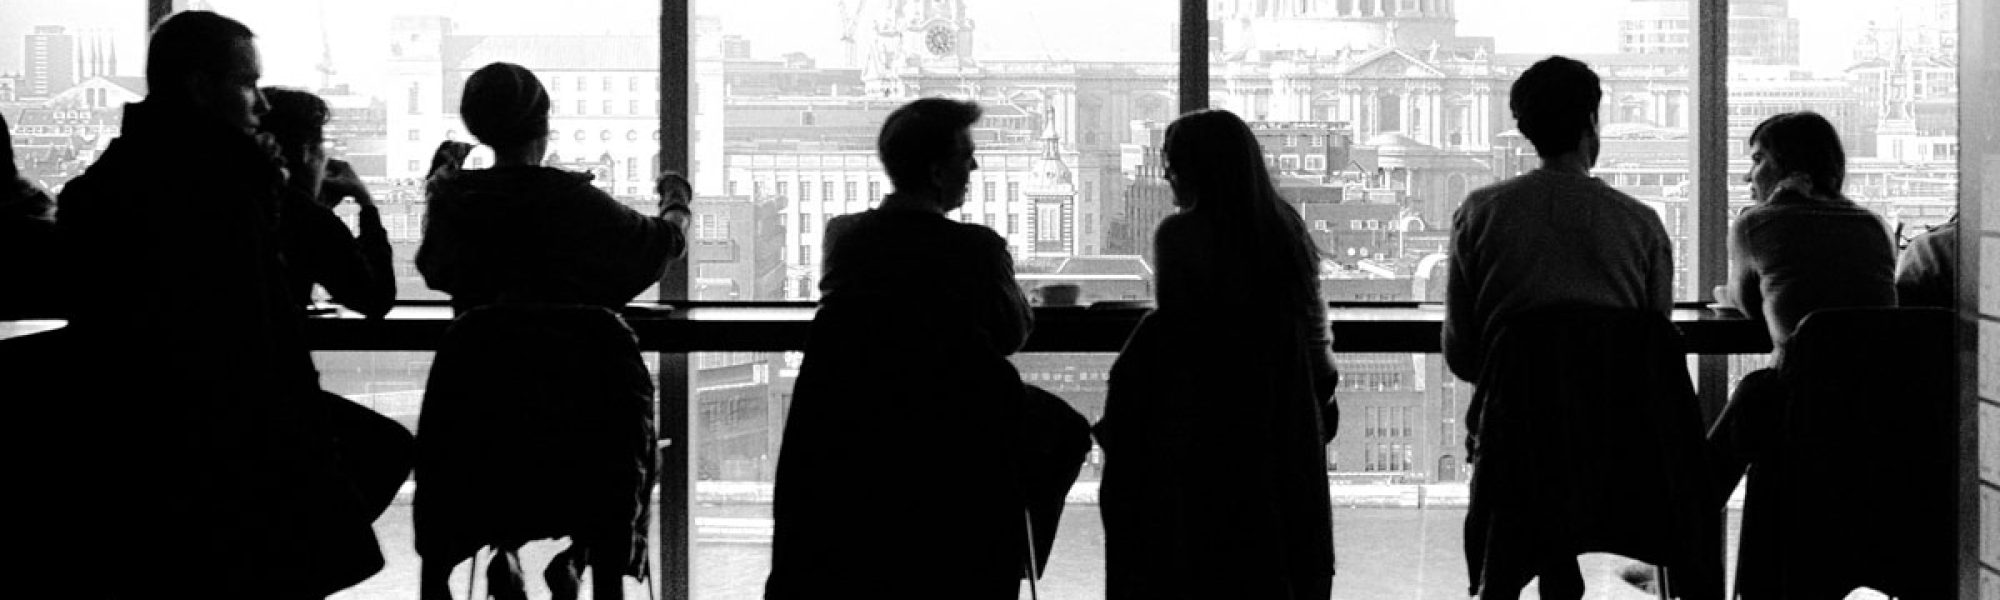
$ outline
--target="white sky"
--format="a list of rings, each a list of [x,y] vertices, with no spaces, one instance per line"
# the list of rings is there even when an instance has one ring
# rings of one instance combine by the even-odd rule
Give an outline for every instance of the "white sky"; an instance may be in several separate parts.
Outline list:
[[[315,86],[322,45],[318,15],[323,11],[328,41],[345,80],[366,91],[377,86],[387,54],[387,23],[394,14],[443,14],[452,16],[464,33],[646,34],[656,30],[658,0],[209,0],[214,9],[244,21],[257,31],[268,83]],[[1143,58],[1172,59],[1177,0],[967,0],[977,27],[975,52],[989,58],[1128,59]],[[1616,24],[1627,4],[1614,0],[1457,0],[1461,35],[1494,36],[1500,52],[1603,53],[1615,50]],[[725,33],[747,37],[761,58],[802,50],[826,65],[839,65],[843,61],[838,0],[696,0],[695,12],[721,17]],[[0,0],[0,72],[18,72],[22,46],[17,40],[38,24],[52,24],[103,31],[118,41],[121,71],[135,76],[141,72],[143,0]],[[1890,4],[1870,0],[1792,0],[1790,13],[1801,21],[1803,66],[1827,71],[1844,67],[1854,41],[1871,18],[1892,19]]]

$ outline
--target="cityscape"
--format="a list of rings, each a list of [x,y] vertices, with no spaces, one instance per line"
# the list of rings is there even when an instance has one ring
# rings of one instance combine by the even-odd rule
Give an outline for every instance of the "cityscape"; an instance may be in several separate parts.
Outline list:
[[[843,0],[825,35],[841,40],[839,56],[765,49],[730,22],[696,8],[693,33],[691,174],[696,190],[687,298],[703,301],[814,300],[826,220],[873,206],[890,187],[875,157],[875,132],[891,110],[914,97],[947,96],[977,100],[987,112],[974,131],[979,163],[956,219],[989,227],[1007,239],[1025,293],[1056,283],[1078,285],[1081,303],[1151,299],[1151,231],[1173,209],[1158,152],[1166,124],[1179,113],[1178,53],[1165,30],[1154,60],[1090,61],[982,56],[984,12],[1009,10],[998,0]],[[1211,0],[1209,105],[1251,120],[1282,193],[1295,204],[1324,252],[1320,290],[1330,303],[1442,302],[1451,214],[1468,191],[1536,168],[1534,150],[1513,127],[1506,100],[1512,80],[1545,53],[1506,52],[1494,37],[1462,34],[1458,6],[1476,0]],[[456,115],[460,88],[473,69],[503,59],[533,68],[553,96],[548,164],[594,174],[596,185],[639,211],[653,211],[652,183],[660,168],[659,39],[650,35],[561,35],[463,30],[450,14],[391,14],[381,78],[367,86],[343,79],[329,49],[316,81],[266,81],[319,92],[334,110],[326,136],[372,187],[394,247],[401,298],[440,300],[413,268],[425,210],[421,178],[439,141],[473,141]],[[1847,194],[1908,238],[1950,218],[1956,206],[1958,57],[1955,0],[1903,1],[1848,40],[1839,70],[1805,66],[1791,0],[1731,0],[1727,115],[1732,209],[1749,205],[1744,138],[1764,116],[1795,110],[1816,110],[1837,125],[1849,155]],[[1698,246],[1690,164],[1696,100],[1688,0],[1622,0],[1615,24],[1576,34],[1610,36],[1615,53],[1574,53],[1602,76],[1600,178],[1656,209],[1675,245],[1677,300],[1707,301],[1689,274]],[[143,99],[142,51],[86,28],[51,21],[6,44],[22,48],[21,65],[0,63],[0,111],[9,123],[24,178],[54,192],[83,171],[118,133],[123,104]],[[1466,482],[1461,414],[1472,393],[1433,354],[1340,354],[1340,431],[1326,453],[1336,484],[1407,484],[1435,490]],[[736,352],[692,356],[696,478],[738,495],[767,501],[799,354]],[[318,353],[324,386],[414,425],[430,355],[386,353]],[[1101,415],[1112,354],[1023,354],[1014,359],[1026,381],[1057,393],[1093,421]],[[1102,454],[1093,450],[1081,480],[1095,481]],[[490,162],[482,150],[467,167]]]

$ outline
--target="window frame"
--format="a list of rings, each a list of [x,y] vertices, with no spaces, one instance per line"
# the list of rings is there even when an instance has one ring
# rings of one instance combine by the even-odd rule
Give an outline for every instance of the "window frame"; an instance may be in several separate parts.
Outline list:
[[[1728,170],[1726,68],[1729,0],[1693,0],[1688,3],[1689,21],[1695,42],[1692,69],[1693,98],[1689,166],[1697,223],[1691,242],[1696,246],[1692,277],[1697,290],[1709,289],[1722,282],[1726,266]],[[693,0],[661,0],[658,72],[653,83],[658,92],[659,164],[660,169],[690,172],[692,154],[691,83],[693,73]],[[671,598],[690,597],[693,528],[690,518],[694,469],[681,469],[682,477],[662,476],[659,491],[664,509],[658,520],[659,594]],[[1178,0],[1178,110],[1184,113],[1209,107],[1210,80],[1208,0]],[[660,435],[663,441],[688,441],[695,417],[688,387],[690,371],[687,354],[660,355]],[[1727,387],[1726,355],[1700,355],[1698,387],[1706,415],[1720,410]],[[687,300],[689,259],[684,257],[671,262],[661,280],[658,302],[675,302]],[[156,24],[176,11],[188,8],[189,0],[145,0],[147,24]],[[690,464],[692,443],[669,443],[661,450],[664,464]],[[574,79],[579,91],[588,91],[588,78],[578,74]],[[561,75],[551,75],[552,87],[562,83]],[[1008,183],[1009,197],[1017,196],[1015,184]],[[612,80],[607,76],[601,83],[609,89]],[[809,290],[799,290],[802,297],[811,297]],[[414,86],[406,93],[421,94]]]

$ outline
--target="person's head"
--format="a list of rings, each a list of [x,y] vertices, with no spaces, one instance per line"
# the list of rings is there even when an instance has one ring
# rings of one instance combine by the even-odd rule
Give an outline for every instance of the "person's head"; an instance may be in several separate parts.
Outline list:
[[[262,91],[271,108],[261,119],[260,130],[273,136],[291,174],[293,185],[316,194],[324,176],[328,157],[324,145],[324,128],[330,117],[330,110],[324,100],[312,93],[294,89],[278,87],[266,87]]]
[[[148,102],[168,106],[171,110],[191,112],[249,133],[256,130],[259,117],[269,108],[257,85],[262,73],[252,31],[239,22],[208,11],[185,11],[173,15],[160,23],[153,32],[148,48],[146,71]]]
[[[552,101],[543,85],[532,71],[513,63],[495,62],[479,69],[466,79],[460,107],[460,114],[469,131],[481,142],[493,149],[497,161],[512,156],[523,156],[536,163],[545,154],[549,135],[548,118]]]
[[[1836,196],[1841,196],[1845,173],[1845,155],[1836,131],[1830,122],[1815,112],[1802,111],[1779,114],[1768,118],[1753,129],[1748,140],[1751,166],[1744,180],[1751,184],[1755,201],[1766,201],[1781,181],[1797,176],[1809,182],[1814,192]]]
[[[976,103],[940,98],[924,98],[899,107],[888,116],[878,137],[878,155],[896,192],[912,194],[934,194],[942,210],[949,211],[963,205],[971,171],[978,169],[969,128],[981,118],[983,112]]]
[[[1166,177],[1174,191],[1174,204],[1189,213],[1207,216],[1221,224],[1227,242],[1250,254],[1247,264],[1254,265],[1252,275],[1275,284],[1286,294],[1303,296],[1316,290],[1320,253],[1296,209],[1279,194],[1270,176],[1255,134],[1241,118],[1225,110],[1210,109],[1190,112],[1174,120],[1165,131],[1162,147]]]
[[[1598,106],[1602,96],[1599,78],[1586,64],[1563,56],[1551,56],[1532,65],[1514,83],[1510,92],[1509,106],[1520,131],[1535,147],[1538,155],[1546,160],[1575,152],[1592,165],[1596,162],[1598,149]]]

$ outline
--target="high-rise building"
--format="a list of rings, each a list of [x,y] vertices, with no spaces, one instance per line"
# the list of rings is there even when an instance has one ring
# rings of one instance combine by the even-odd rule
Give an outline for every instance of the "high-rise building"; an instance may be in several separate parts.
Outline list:
[[[1731,0],[1729,8],[1729,60],[1735,64],[1794,66],[1800,63],[1799,21],[1789,15],[1789,0]],[[1618,49],[1622,54],[1654,54],[1691,55],[1694,42],[1694,31],[1689,18],[1691,11],[1688,0],[1631,0],[1620,23]]]
[[[32,34],[25,36],[23,57],[24,81],[18,92],[20,96],[30,98],[45,98],[61,92],[78,83],[75,38],[67,33],[63,27],[45,25],[35,27]]]

